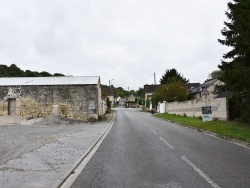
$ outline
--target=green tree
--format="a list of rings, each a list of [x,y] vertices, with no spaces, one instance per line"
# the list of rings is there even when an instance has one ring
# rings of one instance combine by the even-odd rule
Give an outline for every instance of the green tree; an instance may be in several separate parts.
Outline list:
[[[160,86],[157,91],[161,97],[161,100],[164,101],[170,102],[177,101],[181,102],[187,100],[188,95],[185,87],[183,83],[181,82],[172,82],[174,83],[165,84]]]
[[[14,64],[13,64],[8,67],[7,65],[2,65],[1,63],[0,68],[0,77],[36,77],[43,76],[41,77],[50,76],[63,76],[65,75],[58,73],[54,73],[56,74],[52,75],[49,73],[45,71],[41,72],[27,70],[25,71],[22,70]]]
[[[45,71],[41,72],[38,74],[42,77],[46,77],[53,76],[51,74]]]
[[[11,77],[20,77],[24,76],[24,71],[23,71],[18,67],[14,64],[11,64],[9,68],[8,69],[8,76]]]
[[[143,88],[139,88],[139,89],[136,93],[137,96],[141,98],[144,98],[145,97],[145,93]]]
[[[228,3],[228,11],[225,13],[230,22],[224,22],[225,26],[221,32],[225,39],[217,39],[222,44],[231,47],[231,50],[223,55],[224,60],[222,60],[221,64],[218,66],[222,72],[221,76],[221,80],[225,83],[227,89],[233,92],[234,97],[238,100],[236,103],[241,104],[241,108],[237,110],[241,110],[240,117],[244,119],[244,121],[249,121],[250,107],[250,81],[249,77],[250,73],[250,0],[233,0]]]
[[[216,70],[212,72],[211,72],[208,77],[208,80],[219,79],[220,80],[222,75],[222,71],[220,70]]]
[[[139,104],[140,105],[145,105],[145,98],[138,98]]]
[[[1,64],[0,67],[0,77],[8,77],[8,66],[4,65]]]
[[[54,76],[66,76],[60,73],[54,73],[53,77]]]
[[[29,70],[26,70],[25,73],[25,77],[37,77],[40,75],[36,72],[33,72]]]
[[[153,94],[151,100],[152,104],[152,108],[155,108],[156,110],[156,106],[158,105],[158,102],[162,101],[161,95],[157,92],[156,92],[154,93]]]
[[[129,97],[129,93],[126,89],[125,91],[122,87],[115,88],[114,86],[113,91],[116,96],[120,96],[122,98]]]
[[[188,83],[190,81],[184,77],[179,73],[178,73],[176,69],[172,68],[174,69],[170,69],[166,70],[165,74],[164,74],[160,80],[161,85],[162,84],[166,84],[176,82]]]

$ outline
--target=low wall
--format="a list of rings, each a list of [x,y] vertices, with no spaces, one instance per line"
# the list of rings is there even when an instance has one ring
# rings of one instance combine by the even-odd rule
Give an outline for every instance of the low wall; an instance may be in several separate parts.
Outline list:
[[[200,101],[194,100],[189,100],[191,101],[166,103],[165,108],[165,112],[169,113],[170,114],[177,114],[181,115],[185,114],[189,117],[195,117],[202,116],[202,114],[201,107],[206,105],[204,100]],[[211,106],[212,108],[212,116],[213,118],[217,118],[220,120],[228,120],[228,114],[227,99],[225,98],[217,98],[215,99],[207,99],[207,106]],[[164,111],[161,111],[161,113],[164,113]]]

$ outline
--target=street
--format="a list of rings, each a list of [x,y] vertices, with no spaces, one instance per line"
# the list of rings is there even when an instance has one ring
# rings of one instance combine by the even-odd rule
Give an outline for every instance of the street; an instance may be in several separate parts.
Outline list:
[[[135,109],[116,109],[116,118],[113,126],[109,133],[95,154],[85,168],[71,187],[73,188],[82,187],[105,187],[109,188],[114,187],[157,187],[180,188],[188,187],[192,188],[221,187],[250,187],[250,150],[237,145],[188,128],[165,121],[154,117],[150,114],[142,113]]]

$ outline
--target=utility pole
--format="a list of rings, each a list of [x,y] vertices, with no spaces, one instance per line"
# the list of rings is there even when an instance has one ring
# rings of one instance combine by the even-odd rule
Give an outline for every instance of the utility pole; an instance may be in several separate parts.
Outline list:
[[[156,76],[154,71],[154,88],[155,102],[155,110],[157,110],[157,105],[156,102],[157,104],[156,93]]]
[[[111,99],[111,95],[113,92],[112,93],[111,81],[115,80],[114,79],[110,79],[112,80],[109,80],[109,84],[110,90],[109,95],[109,99],[111,102],[111,106],[110,106],[111,108],[114,101],[112,100]]]
[[[154,72],[154,85],[156,85],[156,76]]]
[[[157,104],[156,93],[156,76],[154,71],[154,82],[155,88],[154,86],[155,98],[155,110],[157,110],[157,106],[156,102]]]

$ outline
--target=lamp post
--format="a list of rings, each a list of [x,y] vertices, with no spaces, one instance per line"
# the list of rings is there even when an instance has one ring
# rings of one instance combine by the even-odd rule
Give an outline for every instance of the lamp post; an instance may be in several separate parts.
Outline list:
[[[115,79],[111,79],[110,81],[109,79],[109,83],[110,91],[112,91],[111,82],[112,81]],[[112,105],[113,101],[111,101],[111,105],[110,108]],[[111,99],[111,92],[109,98]]]
[[[109,85],[111,88],[111,81],[115,80],[114,79],[110,79],[112,80],[109,80]]]

